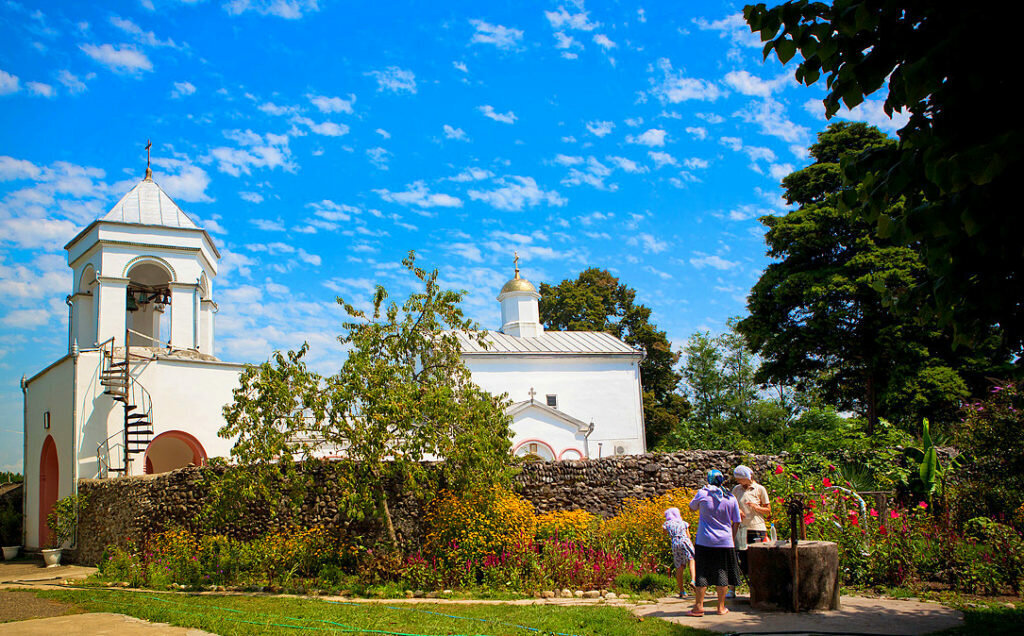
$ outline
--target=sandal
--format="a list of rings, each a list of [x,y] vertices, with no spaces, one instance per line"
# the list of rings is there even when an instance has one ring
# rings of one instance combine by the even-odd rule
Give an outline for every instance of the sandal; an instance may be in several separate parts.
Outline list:
[[[703,617],[704,615],[704,611],[697,611],[692,609],[690,610],[684,614],[684,616],[693,617]]]

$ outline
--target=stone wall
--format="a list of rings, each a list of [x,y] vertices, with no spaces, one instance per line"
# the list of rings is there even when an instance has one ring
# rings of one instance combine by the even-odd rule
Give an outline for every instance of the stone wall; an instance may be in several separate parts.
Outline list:
[[[758,474],[771,469],[778,459],[771,456],[752,456],[726,451],[690,451],[667,454],[653,454],[573,461],[526,464],[516,478],[516,489],[541,512],[581,509],[606,517],[615,516],[626,498],[651,498],[677,487],[695,488],[705,483],[706,471],[715,467],[726,473],[740,463],[748,463]],[[79,492],[88,499],[80,520],[76,548],[71,557],[80,564],[97,564],[106,545],[125,545],[130,541],[141,543],[149,536],[175,526],[199,530],[199,516],[207,499],[213,468],[187,468],[159,475],[79,481]],[[256,509],[246,510],[240,521],[217,531],[234,537],[252,537],[286,525],[293,519],[301,526],[340,526],[365,536],[379,533],[379,529],[345,520],[338,513],[337,500],[342,496],[331,477],[331,465],[312,464],[307,467],[316,485],[294,516],[288,512]],[[415,543],[421,536],[422,509],[417,501],[393,487],[392,513],[400,539]]]

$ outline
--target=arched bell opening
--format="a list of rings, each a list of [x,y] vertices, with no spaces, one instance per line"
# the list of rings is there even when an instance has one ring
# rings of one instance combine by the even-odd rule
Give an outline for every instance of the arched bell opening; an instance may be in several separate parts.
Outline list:
[[[556,455],[551,446],[541,440],[533,439],[529,439],[523,441],[514,448],[512,452],[515,457],[521,458],[527,461],[555,461]]]
[[[156,260],[141,260],[130,267],[126,276],[129,280],[126,301],[126,326],[133,331],[130,340],[134,346],[159,347],[163,339],[162,334],[170,334],[170,312],[166,311],[171,301],[170,284],[174,277],[168,266]]]

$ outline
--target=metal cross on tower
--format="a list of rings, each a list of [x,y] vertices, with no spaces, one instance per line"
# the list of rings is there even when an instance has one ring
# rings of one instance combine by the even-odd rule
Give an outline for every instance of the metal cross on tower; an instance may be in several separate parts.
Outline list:
[[[533,401],[536,394],[536,392],[532,386],[528,392],[530,396],[531,401]]]

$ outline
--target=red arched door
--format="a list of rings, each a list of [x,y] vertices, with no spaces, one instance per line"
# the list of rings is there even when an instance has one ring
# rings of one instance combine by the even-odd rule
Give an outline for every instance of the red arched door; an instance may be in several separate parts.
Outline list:
[[[59,464],[56,446],[52,437],[48,435],[44,442],[41,454],[39,469],[39,547],[44,548],[50,546],[50,533],[47,524],[47,518],[51,512],[58,498],[59,482]]]

